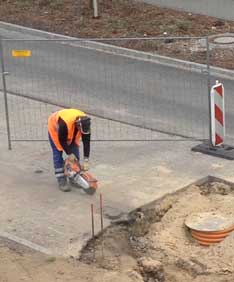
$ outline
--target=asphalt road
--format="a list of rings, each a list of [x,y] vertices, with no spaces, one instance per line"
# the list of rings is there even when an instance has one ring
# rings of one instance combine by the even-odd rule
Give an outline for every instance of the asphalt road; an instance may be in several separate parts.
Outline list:
[[[192,13],[210,16],[219,18],[221,19],[232,20],[234,19],[233,12],[234,4],[232,0],[218,1],[220,0],[195,0],[197,1],[189,0],[143,0],[142,2],[169,8],[173,9],[182,10]]]
[[[11,74],[7,77],[7,88],[8,92],[18,93],[58,103],[82,108],[91,113],[117,120],[170,133],[201,138],[207,138],[209,130],[208,115],[207,80],[206,75],[161,65],[151,62],[133,59],[69,45],[68,42],[42,41],[3,41],[5,69]],[[233,117],[232,111],[234,104],[232,93],[234,86],[234,81],[221,80],[225,84],[226,102],[226,115],[227,133],[230,137],[234,137],[234,128],[231,124]],[[23,39],[41,39],[21,32],[13,32],[0,27],[0,35],[6,38]],[[13,58],[10,52],[14,49],[30,49],[33,55],[29,58]],[[215,77],[212,82],[219,78]]]

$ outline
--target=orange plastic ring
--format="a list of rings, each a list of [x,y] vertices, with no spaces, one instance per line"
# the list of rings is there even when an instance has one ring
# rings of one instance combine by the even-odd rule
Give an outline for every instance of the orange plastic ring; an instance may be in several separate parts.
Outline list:
[[[230,232],[226,232],[218,234],[212,234],[199,232],[193,231],[191,231],[192,236],[196,237],[194,236],[196,236],[204,238],[224,238],[230,234]]]

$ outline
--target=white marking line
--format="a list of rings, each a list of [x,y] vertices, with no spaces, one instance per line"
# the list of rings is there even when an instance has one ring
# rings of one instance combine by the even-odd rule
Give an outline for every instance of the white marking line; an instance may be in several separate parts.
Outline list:
[[[48,249],[36,244],[22,238],[20,238],[16,236],[6,232],[1,232],[0,230],[0,237],[2,237],[10,240],[27,247],[40,252],[47,255],[51,255],[53,254],[51,250]]]

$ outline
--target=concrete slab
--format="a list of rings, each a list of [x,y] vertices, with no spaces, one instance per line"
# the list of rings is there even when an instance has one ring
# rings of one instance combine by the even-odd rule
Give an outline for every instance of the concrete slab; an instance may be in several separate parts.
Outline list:
[[[218,159],[197,153],[191,152],[190,148],[196,144],[193,142],[124,142],[92,143],[92,162],[91,166],[92,172],[100,179],[100,188],[96,195],[90,197],[79,190],[75,190],[69,193],[62,193],[57,188],[53,174],[50,148],[45,144],[16,143],[12,151],[6,150],[6,143],[1,142],[0,147],[1,184],[0,197],[1,204],[0,213],[1,231],[8,233],[38,245],[48,250],[54,255],[77,256],[82,246],[91,236],[90,204],[94,202],[95,210],[95,231],[99,233],[100,227],[99,194],[103,193],[104,203],[104,223],[106,227],[111,219],[156,199],[167,193],[174,191],[188,184],[208,175],[212,175],[233,181],[233,162],[226,160]],[[36,173],[37,169],[44,171],[40,174]]]

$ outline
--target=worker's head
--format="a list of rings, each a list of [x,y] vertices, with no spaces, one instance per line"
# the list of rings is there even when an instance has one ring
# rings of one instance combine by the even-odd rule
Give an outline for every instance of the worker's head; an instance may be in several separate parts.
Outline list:
[[[81,133],[84,134],[90,134],[90,131],[91,121],[90,117],[86,116],[82,117],[81,117],[76,120],[76,125],[79,130],[81,130]]]

